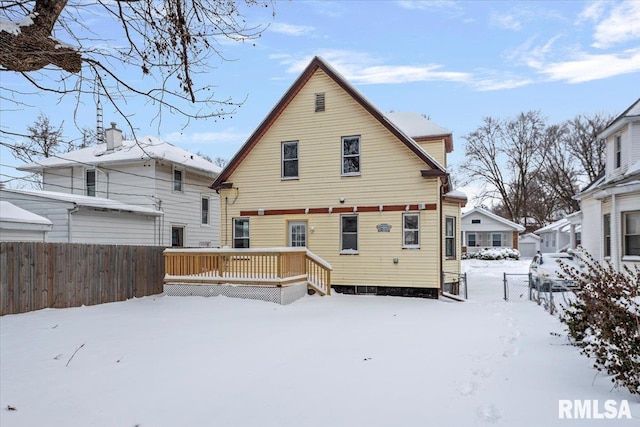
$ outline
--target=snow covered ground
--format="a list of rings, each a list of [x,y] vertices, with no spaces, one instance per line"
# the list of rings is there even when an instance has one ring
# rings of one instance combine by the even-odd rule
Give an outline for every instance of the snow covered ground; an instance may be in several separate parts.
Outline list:
[[[502,301],[502,272],[526,273],[528,261],[463,261],[469,280],[469,301],[462,303],[421,299],[367,296],[306,297],[286,307],[259,301],[216,298],[158,296],[96,306],[67,309],[51,309],[0,318],[0,423],[3,427],[26,426],[279,426],[368,426],[612,426],[640,426],[640,401],[628,392],[612,388],[610,379],[591,368],[589,360],[568,344],[561,323],[536,304],[518,297],[509,302]],[[628,402],[633,419],[559,420],[559,399],[597,399],[602,410],[605,401]]]

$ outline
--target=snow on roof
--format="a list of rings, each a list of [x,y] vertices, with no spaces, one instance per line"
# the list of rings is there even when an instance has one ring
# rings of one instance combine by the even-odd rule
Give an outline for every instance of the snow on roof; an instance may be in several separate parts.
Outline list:
[[[541,228],[534,231],[535,234],[554,231],[561,230],[570,223],[568,219],[564,218],[563,218],[559,220],[551,223]]]
[[[493,213],[483,208],[478,206],[469,211],[466,212],[461,215],[461,218],[464,218],[476,212],[491,218],[508,226],[515,229],[516,231],[521,232],[525,230],[525,227]]]
[[[154,159],[164,160],[203,172],[208,175],[213,176],[221,171],[220,167],[199,156],[154,137],[148,136],[139,138],[138,142],[131,140],[122,141],[122,147],[110,151],[106,151],[106,143],[77,150],[54,157],[42,159],[35,163],[24,165],[17,169],[26,171],[37,171],[47,168],[80,164],[90,166],[114,163],[124,163]]]
[[[27,195],[46,199],[72,203],[78,206],[119,211],[126,211],[156,216],[162,216],[163,212],[153,209],[140,206],[123,203],[115,200],[104,198],[64,193],[39,190],[27,190],[3,189],[2,191],[18,194]]]
[[[46,218],[19,207],[7,201],[0,201],[0,221],[7,222],[25,223],[32,224],[38,224],[51,226],[52,222]]]
[[[463,199],[467,199],[467,195],[463,192],[458,190],[454,190],[445,194],[445,196],[454,198]]]
[[[440,135],[449,135],[451,132],[446,129],[439,126],[423,115],[415,112],[390,112],[384,114],[390,120],[401,130],[407,135],[413,138]]]
[[[540,237],[533,233],[526,233],[528,234],[521,235],[519,238],[519,240],[532,239],[536,240],[540,240]]]

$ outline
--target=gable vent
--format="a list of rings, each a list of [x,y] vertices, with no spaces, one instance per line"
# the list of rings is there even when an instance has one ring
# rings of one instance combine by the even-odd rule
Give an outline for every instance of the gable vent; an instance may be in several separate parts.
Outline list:
[[[315,96],[315,112],[321,112],[325,111],[325,93],[316,93]]]

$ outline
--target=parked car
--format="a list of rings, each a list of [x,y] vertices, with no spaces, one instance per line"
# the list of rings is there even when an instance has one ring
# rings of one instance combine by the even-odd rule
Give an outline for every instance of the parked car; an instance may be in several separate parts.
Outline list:
[[[572,254],[568,253],[537,253],[534,257],[530,265],[529,270],[532,282],[531,285],[541,292],[547,292],[551,289],[552,292],[568,290],[577,286],[573,281],[564,279],[560,275],[562,269],[561,265],[564,264],[568,266],[574,267],[579,270],[582,269],[580,265]]]

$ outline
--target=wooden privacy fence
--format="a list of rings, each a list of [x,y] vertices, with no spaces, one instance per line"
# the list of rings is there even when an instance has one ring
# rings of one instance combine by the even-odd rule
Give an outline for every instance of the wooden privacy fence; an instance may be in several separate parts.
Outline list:
[[[195,249],[177,248],[165,249],[165,283],[220,284],[286,286],[293,283],[304,282],[324,296],[331,293],[331,266],[305,248],[226,249],[199,248]]]
[[[21,313],[46,308],[61,308],[121,301],[135,297],[140,297],[162,293],[164,271],[163,254],[164,247],[146,246],[126,246],[86,244],[24,242],[0,242],[0,315]]]

